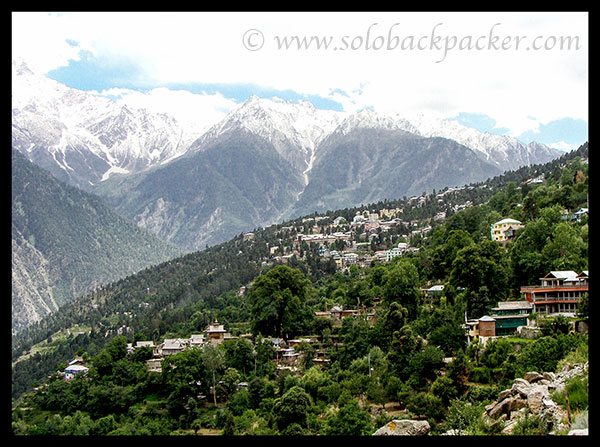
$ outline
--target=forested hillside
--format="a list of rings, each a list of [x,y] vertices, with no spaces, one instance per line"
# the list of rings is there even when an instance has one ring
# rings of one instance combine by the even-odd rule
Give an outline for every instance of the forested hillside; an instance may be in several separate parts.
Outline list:
[[[496,434],[502,430],[501,424],[484,424],[479,417],[500,392],[528,371],[555,372],[567,363],[587,361],[587,334],[569,334],[570,322],[563,318],[537,318],[542,335],[534,339],[503,339],[483,346],[465,343],[464,319],[484,316],[500,301],[519,298],[519,286],[535,284],[550,270],[588,270],[588,215],[573,220],[575,210],[588,206],[588,144],[546,165],[526,167],[469,187],[309,216],[240,235],[229,242],[161,264],[91,292],[15,337],[13,345],[13,399],[24,402],[13,411],[13,433],[21,434],[157,434],[368,435],[393,418],[426,419],[435,435],[458,429],[464,434]],[[352,235],[371,254],[406,241],[413,249],[388,262],[373,260],[369,265],[340,268],[315,245],[299,241],[298,235],[319,231],[326,234],[344,229],[333,223],[341,215],[349,223],[359,211],[397,208],[400,223],[368,240],[361,239],[362,227]],[[142,350],[127,355],[126,344],[139,340],[160,341],[199,333],[217,319],[235,337],[216,348],[190,349],[163,359],[161,374],[148,372]],[[266,337],[312,339],[295,348],[301,358],[296,370],[277,370],[272,344],[261,341]],[[490,239],[490,224],[509,216],[525,224],[505,246]],[[574,414],[587,412],[587,378],[570,384],[569,397]],[[90,368],[87,374],[66,382],[59,373],[77,353]],[[535,416],[518,426],[516,434],[541,434],[558,428]],[[338,326],[317,313],[336,307],[355,310],[366,317],[345,317]],[[421,289],[438,284],[444,285],[444,295],[426,298]],[[582,304],[578,319],[587,319],[586,306]],[[38,390],[24,396],[35,385]]]
[[[184,254],[184,250],[163,242],[150,233],[125,220],[98,198],[59,181],[27,160],[20,152],[12,150],[12,329],[17,331],[53,312],[66,303],[103,284],[107,284],[144,268]]]

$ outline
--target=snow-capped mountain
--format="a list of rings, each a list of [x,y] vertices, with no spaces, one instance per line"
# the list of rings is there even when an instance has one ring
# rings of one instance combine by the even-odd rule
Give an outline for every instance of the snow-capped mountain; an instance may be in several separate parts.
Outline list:
[[[400,124],[409,123],[404,129],[415,134],[430,137],[444,137],[455,141],[478,152],[486,160],[503,170],[514,170],[527,165],[547,162],[562,155],[560,151],[535,142],[525,144],[512,137],[482,132],[465,126],[456,121],[425,116],[424,114],[418,113],[407,118],[395,117]]]
[[[259,98],[253,94],[247,101],[210,129],[194,143],[193,148],[199,148],[216,139],[221,135],[234,130],[244,129],[269,141],[276,149],[280,155],[303,173],[305,178],[305,183],[308,183],[308,173],[312,167],[316,149],[321,141],[338,126],[345,116],[342,112],[316,109],[312,103],[303,101],[297,104],[282,100],[278,101]]]
[[[195,136],[186,131],[171,117],[165,114],[152,114],[143,109],[134,109],[119,105],[109,98],[71,88],[43,76],[35,74],[22,62],[13,62],[12,93],[12,145],[35,163],[48,170],[59,179],[86,189],[117,173],[134,173],[156,165],[165,163],[183,154]]]
[[[25,154],[32,161],[62,180],[88,190],[116,173],[129,174],[169,162],[191,149],[200,150],[209,142],[234,129],[243,129],[268,140],[281,156],[303,175],[305,186],[310,182],[310,173],[318,157],[320,143],[332,133],[347,133],[358,127],[402,130],[420,136],[449,138],[477,152],[482,158],[503,170],[514,169],[524,165],[546,162],[561,155],[558,151],[536,143],[524,144],[513,138],[481,132],[464,126],[453,120],[434,119],[420,114],[408,117],[386,115],[366,109],[356,113],[317,109],[310,102],[302,101],[297,104],[281,100],[264,99],[253,96],[202,135],[198,135],[197,130],[185,128],[169,115],[149,113],[145,110],[123,106],[107,97],[71,88],[43,76],[35,74],[20,60],[13,63],[12,95],[13,109],[13,147]]]
[[[373,128],[393,130],[403,130],[411,133],[418,134],[418,129],[412,125],[409,121],[398,116],[391,116],[374,112],[366,108],[355,113],[347,114],[343,121],[341,123],[335,130],[336,133],[347,134],[353,130],[359,128]]]
[[[163,239],[191,249],[223,241],[236,234],[315,210],[327,210],[479,181],[523,165],[543,163],[560,156],[561,152],[533,143],[526,145],[512,138],[484,133],[462,126],[457,121],[432,119],[421,115],[410,117],[384,114],[367,109],[353,113],[318,109],[308,102],[292,102],[251,97],[201,135],[195,135],[167,114],[155,114],[125,106],[98,94],[76,90],[31,72],[24,64],[13,64],[13,146],[31,161],[65,182],[101,195],[124,216],[157,234]]]

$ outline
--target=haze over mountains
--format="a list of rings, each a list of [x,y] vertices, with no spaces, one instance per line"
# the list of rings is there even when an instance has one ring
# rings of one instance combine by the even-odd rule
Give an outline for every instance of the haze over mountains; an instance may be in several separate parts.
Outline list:
[[[13,63],[12,148],[63,182],[100,196],[122,216],[165,241],[188,252],[225,241],[240,233],[302,215],[419,194],[446,187],[478,182],[523,165],[543,163],[560,156],[561,152],[536,143],[524,144],[512,138],[479,132],[452,121],[432,119],[419,114],[409,118],[385,115],[368,110],[352,113],[316,109],[310,102],[293,103],[252,97],[204,133],[204,122],[195,129],[184,127],[171,116],[123,106],[102,95],[73,89],[30,71],[24,63]]]

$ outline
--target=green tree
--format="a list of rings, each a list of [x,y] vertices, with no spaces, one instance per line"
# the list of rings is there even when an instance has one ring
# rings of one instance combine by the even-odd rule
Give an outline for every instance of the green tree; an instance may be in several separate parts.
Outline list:
[[[307,414],[310,410],[312,406],[312,401],[310,397],[302,387],[298,386],[294,386],[287,391],[281,398],[276,399],[273,408],[277,425],[280,431],[282,431],[292,424],[297,424],[304,428],[307,426]]]
[[[465,400],[459,399],[461,400],[452,400],[448,407],[447,414],[444,424],[444,428],[447,430],[455,430],[458,435],[478,435],[482,434],[482,421],[481,414],[485,411],[483,403],[476,404]]]
[[[115,362],[122,359],[126,357],[127,353],[127,341],[126,337],[122,336],[115,336],[109,343],[105,349],[106,353],[110,355],[111,359]]]
[[[239,338],[237,339],[229,340],[223,343],[222,348],[224,350],[226,361],[229,367],[234,368],[244,374],[249,374],[254,368],[254,349],[251,341],[243,338]]]
[[[507,293],[508,277],[508,262],[505,251],[496,242],[484,239],[477,244],[473,244],[463,248],[458,251],[452,265],[450,276],[450,282],[453,287],[466,289],[463,295],[466,306],[466,310],[470,318],[478,318],[485,314],[498,301],[503,300]]]
[[[217,347],[213,345],[207,345],[202,348],[201,354],[203,361],[212,380],[213,401],[215,406],[217,402],[217,384],[216,380],[217,374],[225,367],[225,357],[222,351]]]
[[[380,325],[386,338],[386,346],[391,342],[394,332],[398,331],[406,324],[408,312],[407,309],[397,302],[392,302],[384,313],[383,318],[380,319],[381,323],[378,320],[378,325]]]
[[[556,225],[542,250],[541,254],[549,263],[552,270],[571,270],[581,271],[586,267],[586,263],[582,254],[585,249],[585,244],[576,228],[566,222],[562,222]]]
[[[458,391],[455,385],[453,380],[445,376],[441,376],[436,378],[432,385],[432,389],[431,390],[434,395],[442,399],[443,402],[446,406],[450,400],[457,397]]]
[[[331,436],[362,436],[369,435],[372,431],[371,419],[366,410],[360,408],[359,404],[355,399],[351,399],[339,408],[339,410],[328,414],[325,426],[325,434]]]
[[[258,277],[250,289],[248,297],[251,310],[251,329],[254,335],[273,336],[288,339],[311,327],[314,314],[306,304],[307,294],[310,284],[302,273],[285,265],[279,265],[269,271],[265,274]]]
[[[589,317],[589,300],[588,293],[583,294],[583,295],[578,303],[577,308],[577,316],[581,318],[588,319]]]
[[[416,315],[419,297],[420,297],[418,272],[415,266],[408,259],[401,258],[393,262],[388,269],[383,278],[383,294],[384,302],[388,304],[396,302],[406,308],[408,313],[409,318],[414,318]]]

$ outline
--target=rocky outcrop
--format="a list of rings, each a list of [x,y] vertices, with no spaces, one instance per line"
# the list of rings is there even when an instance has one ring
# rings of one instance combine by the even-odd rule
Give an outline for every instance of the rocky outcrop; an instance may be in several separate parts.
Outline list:
[[[558,375],[547,371],[542,374],[533,371],[525,374],[523,378],[518,378],[514,380],[512,387],[499,393],[497,400],[486,407],[482,417],[490,422],[504,421],[505,425],[503,430],[503,434],[511,434],[519,419],[528,414],[537,415],[551,424],[553,432],[562,431],[567,428],[565,424],[568,418],[567,412],[552,400],[550,393],[554,391],[563,392],[566,383],[570,378],[587,373],[588,363],[583,364],[567,365]]]
[[[409,420],[393,420],[373,433],[373,436],[419,436],[428,435],[431,427],[427,421]]]

